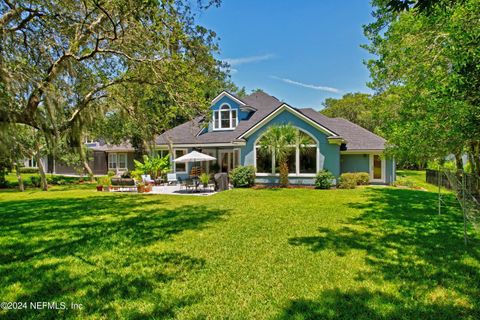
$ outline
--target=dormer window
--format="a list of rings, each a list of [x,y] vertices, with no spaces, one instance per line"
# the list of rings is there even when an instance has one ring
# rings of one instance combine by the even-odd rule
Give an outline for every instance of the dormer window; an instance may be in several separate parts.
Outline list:
[[[229,129],[234,129],[237,124],[237,110],[232,108],[227,104],[223,104],[220,109],[213,112],[213,126],[214,130]]]

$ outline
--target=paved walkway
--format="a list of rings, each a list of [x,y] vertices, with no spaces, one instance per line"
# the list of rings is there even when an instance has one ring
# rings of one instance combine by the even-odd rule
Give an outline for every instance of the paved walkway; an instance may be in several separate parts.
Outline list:
[[[168,185],[164,186],[155,186],[152,188],[152,192],[149,192],[149,194],[160,194],[181,195],[206,196],[214,194],[217,193],[211,189],[203,189],[202,187],[198,187],[198,191],[197,192],[189,190],[188,191],[184,188],[179,187],[181,186],[171,185]]]

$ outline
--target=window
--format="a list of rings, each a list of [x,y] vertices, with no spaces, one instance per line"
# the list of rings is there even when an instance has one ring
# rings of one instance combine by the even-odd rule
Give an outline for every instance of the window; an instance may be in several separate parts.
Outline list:
[[[300,173],[306,173],[304,174],[312,173],[316,173],[316,160],[317,152],[316,147],[314,147],[308,146],[310,147],[305,147],[300,154]]]
[[[27,167],[36,168],[38,167],[35,158],[30,158],[29,160],[28,158],[28,163]]]
[[[108,156],[108,169],[111,170],[118,171],[116,170],[125,171],[128,169],[127,164],[127,154],[125,153],[109,153]]]
[[[176,163],[175,161],[175,172],[180,173],[185,173],[186,171],[186,163]],[[175,149],[174,152],[175,157],[174,158],[176,159],[186,154],[188,150],[184,149]]]
[[[117,154],[115,153],[109,153],[108,156],[108,169],[115,170],[117,169]]]
[[[161,150],[157,150],[158,156],[163,158],[164,157],[168,155],[169,154],[169,150],[167,149],[159,149]]]
[[[272,167],[273,163],[272,161],[273,157],[265,152],[264,152],[258,147],[257,146],[256,159],[256,167],[257,173],[271,173],[272,171]]]
[[[122,170],[126,170],[127,168],[127,155],[125,154],[118,154],[117,157],[117,169]]]
[[[300,130],[299,134],[303,145],[292,145],[287,161],[289,174],[297,175],[302,174],[314,174],[318,171],[317,164],[317,143],[313,138]],[[258,145],[256,147],[256,168],[258,173],[268,174],[279,173],[279,164],[276,160],[275,157],[262,151]]]
[[[232,109],[228,104],[225,104],[220,107],[220,110],[215,110],[213,113],[213,122],[214,128],[215,130],[224,129],[234,129],[236,126],[238,121],[237,120],[237,111],[236,109]]]

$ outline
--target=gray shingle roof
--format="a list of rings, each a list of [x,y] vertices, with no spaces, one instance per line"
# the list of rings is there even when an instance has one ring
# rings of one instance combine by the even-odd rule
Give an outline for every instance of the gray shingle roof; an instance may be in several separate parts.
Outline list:
[[[127,141],[124,142],[120,144],[116,145],[109,144],[102,140],[98,141],[96,146],[93,146],[89,148],[96,151],[107,151],[111,152],[116,151],[134,151],[134,149],[132,145]]]
[[[234,130],[226,131],[203,132],[199,134],[208,123],[205,122],[203,117],[198,117],[183,124],[169,130],[157,137],[156,143],[162,145],[171,143],[176,144],[196,144],[229,143],[243,141],[236,139],[274,111],[284,103],[279,100],[265,93],[261,92],[257,92],[241,99],[247,104],[257,109],[248,120],[240,121],[238,125]],[[335,133],[346,140],[346,150],[383,150],[385,147],[385,140],[377,135],[347,120],[340,118],[329,118],[310,108],[305,108],[296,110],[313,121]]]

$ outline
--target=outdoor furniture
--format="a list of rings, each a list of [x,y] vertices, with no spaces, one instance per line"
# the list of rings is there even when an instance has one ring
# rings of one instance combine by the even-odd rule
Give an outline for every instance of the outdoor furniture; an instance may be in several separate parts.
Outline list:
[[[228,185],[228,174],[226,173],[218,173],[214,175],[215,185],[215,191],[221,191],[228,190],[229,186]]]
[[[167,182],[168,184],[177,183],[179,182],[179,177],[177,180],[177,174],[175,173],[168,173],[167,176]]]
[[[157,186],[162,185],[165,181],[165,179],[161,177],[157,178],[154,181],[155,186]]]
[[[111,181],[111,190],[114,191],[137,191],[135,180],[130,178],[112,178]]]
[[[153,179],[152,180],[150,175],[141,175],[142,181],[146,184],[153,184],[156,182]]]

